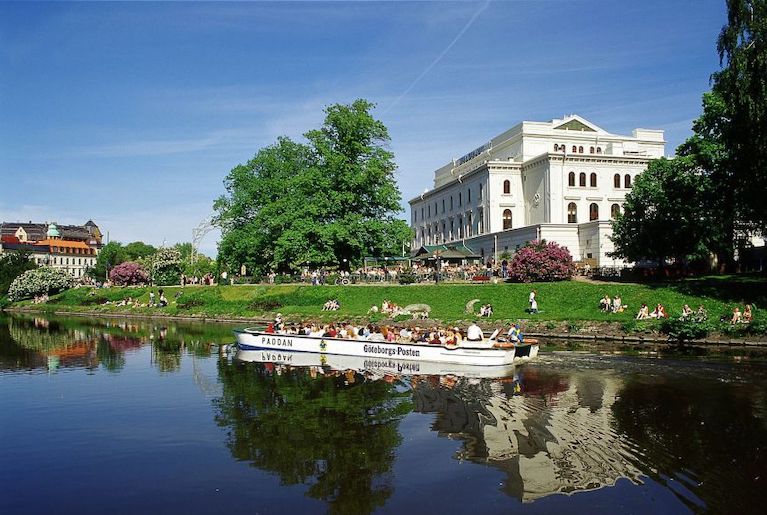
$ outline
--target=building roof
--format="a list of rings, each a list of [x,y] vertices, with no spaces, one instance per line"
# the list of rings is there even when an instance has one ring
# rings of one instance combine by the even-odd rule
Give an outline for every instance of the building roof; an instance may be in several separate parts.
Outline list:
[[[21,228],[26,232],[28,241],[37,241],[46,239],[49,225],[45,223],[41,223],[3,222],[0,226],[0,236],[14,236],[17,230]],[[89,220],[87,224],[82,226],[72,225],[55,225],[62,239],[86,241],[93,239],[100,234],[98,226]]]
[[[58,247],[68,248],[77,249],[75,248],[84,249],[91,249],[88,245],[81,241],[76,241],[60,239],[46,239],[37,242],[37,245],[43,246]]]

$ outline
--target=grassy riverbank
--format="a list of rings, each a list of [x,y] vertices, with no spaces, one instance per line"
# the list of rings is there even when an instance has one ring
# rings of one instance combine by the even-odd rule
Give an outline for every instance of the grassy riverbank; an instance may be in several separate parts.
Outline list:
[[[431,318],[447,323],[462,323],[474,317],[464,311],[468,302],[476,298],[475,313],[481,304],[491,303],[495,314],[486,324],[521,321],[528,330],[571,332],[591,331],[600,326],[614,332],[629,333],[658,330],[661,324],[656,321],[635,321],[634,317],[641,304],[663,303],[672,317],[677,317],[685,303],[694,308],[703,303],[709,314],[710,329],[734,335],[763,334],[767,325],[767,284],[762,277],[738,276],[709,278],[656,284],[606,283],[571,281],[556,283],[516,284],[455,284],[395,286],[354,285],[350,286],[254,285],[211,287],[168,287],[164,289],[171,304],[165,308],[120,306],[114,304],[129,297],[147,304],[150,290],[157,292],[157,288],[74,289],[53,297],[46,304],[16,303],[13,307],[64,312],[181,316],[217,318],[269,318],[279,311],[289,320],[384,320],[383,314],[367,315],[369,308],[387,299],[403,307],[409,304],[424,303],[432,306]],[[734,327],[719,323],[720,316],[731,314],[733,306],[751,302],[757,306],[754,324]],[[623,313],[602,313],[598,307],[598,300],[604,295],[620,295],[628,310]],[[536,315],[526,313],[528,295],[531,288],[537,289],[540,313]],[[327,299],[338,299],[342,308],[334,312],[321,311]]]

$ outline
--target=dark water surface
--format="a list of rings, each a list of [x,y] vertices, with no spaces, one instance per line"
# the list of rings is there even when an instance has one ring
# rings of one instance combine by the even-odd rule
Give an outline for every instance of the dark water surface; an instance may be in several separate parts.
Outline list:
[[[422,364],[255,352],[238,358],[224,347],[232,343],[231,326],[99,319],[0,317],[0,514],[47,513],[463,513],[763,513],[767,506],[767,371],[764,362],[750,359],[719,361],[660,359],[566,352],[544,353],[539,360],[499,372]]]

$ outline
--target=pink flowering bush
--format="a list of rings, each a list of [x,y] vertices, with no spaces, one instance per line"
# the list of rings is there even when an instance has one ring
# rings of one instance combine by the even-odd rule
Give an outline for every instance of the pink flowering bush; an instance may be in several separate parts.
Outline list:
[[[145,269],[140,264],[133,262],[123,262],[112,269],[109,275],[110,279],[115,285],[122,286],[145,284],[149,282],[149,275]]]
[[[521,282],[557,281],[571,278],[575,269],[572,257],[568,249],[560,246],[553,242],[533,240],[517,251],[509,265],[509,274],[512,279]]]

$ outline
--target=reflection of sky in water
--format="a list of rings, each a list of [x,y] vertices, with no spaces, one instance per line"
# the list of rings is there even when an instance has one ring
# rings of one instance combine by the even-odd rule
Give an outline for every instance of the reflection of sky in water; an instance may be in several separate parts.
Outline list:
[[[218,354],[219,344],[233,341],[227,327],[198,324],[159,324],[155,321],[109,322],[27,318],[0,325],[0,411],[14,415],[0,421],[0,513],[18,513],[42,511],[96,513],[108,503],[125,512],[155,510],[170,513],[206,513],[223,509],[314,512],[380,509],[384,511],[460,512],[677,513],[687,511],[754,512],[766,502],[764,444],[767,440],[767,369],[760,362],[710,362],[556,353],[496,375],[470,369],[438,370],[406,363],[382,363],[364,372],[360,363],[295,356],[291,365],[234,362]],[[329,400],[372,402],[367,417],[391,413],[375,428]],[[304,481],[287,482],[280,469],[281,452],[289,449],[296,466],[308,467]],[[265,440],[257,414],[265,408],[286,421]],[[368,503],[343,498],[342,492],[380,497]],[[252,453],[268,453],[270,464],[260,466]],[[325,495],[316,489],[334,485],[338,490]],[[397,416],[404,399],[413,403]],[[388,439],[373,446],[372,435]],[[346,370],[335,377],[331,364]],[[369,387],[377,383],[391,386],[390,390]],[[290,444],[280,450],[275,440]],[[329,442],[322,431],[336,435]],[[332,387],[345,394],[334,397]],[[47,485],[41,499],[39,485]]]

